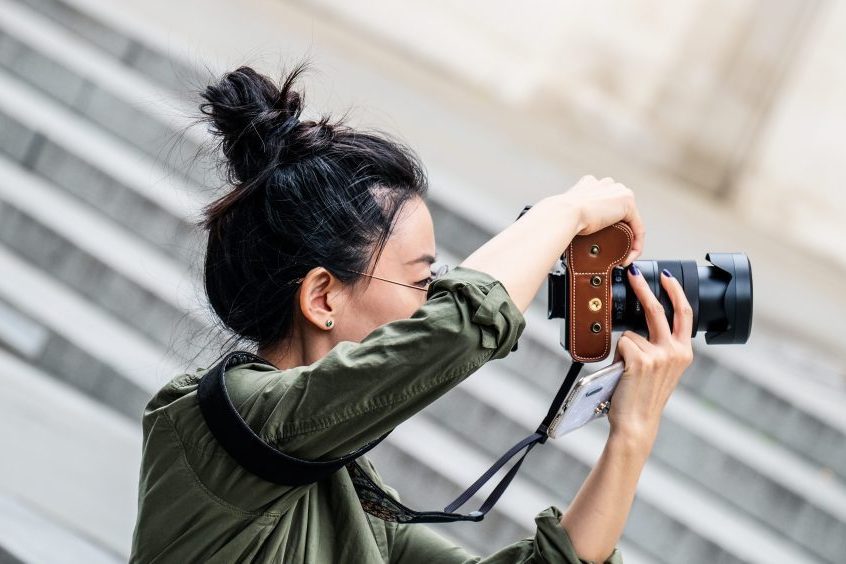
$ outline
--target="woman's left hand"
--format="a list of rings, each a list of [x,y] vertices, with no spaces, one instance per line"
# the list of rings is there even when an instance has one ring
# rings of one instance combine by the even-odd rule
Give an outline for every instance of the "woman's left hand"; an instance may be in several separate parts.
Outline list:
[[[624,359],[625,369],[612,398],[608,415],[612,433],[641,441],[650,448],[656,436],[662,412],[671,394],[677,385],[684,370],[692,363],[693,355],[691,338],[692,324],[692,309],[678,279],[660,274],[661,282],[671,299],[674,313],[672,332],[667,321],[664,308],[649,287],[642,274],[634,274],[629,267],[628,274],[630,284],[642,306],[645,313],[649,336],[648,340],[638,333],[628,330],[623,332],[618,342],[614,360]]]

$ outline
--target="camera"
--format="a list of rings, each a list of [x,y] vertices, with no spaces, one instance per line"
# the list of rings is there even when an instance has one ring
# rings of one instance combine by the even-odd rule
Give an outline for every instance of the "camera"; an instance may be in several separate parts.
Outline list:
[[[648,285],[664,308],[668,323],[672,328],[674,314],[672,302],[659,279],[662,269],[667,269],[681,284],[693,311],[692,338],[700,331],[705,331],[706,344],[742,344],[747,342],[751,331],[753,307],[752,273],[749,258],[742,252],[709,252],[704,256],[709,265],[699,265],[694,260],[638,260],[634,261]],[[648,337],[645,313],[630,284],[624,267],[614,266],[610,272],[610,323],[613,331],[630,330]],[[567,265],[564,256],[548,276],[548,319],[563,318],[560,343],[566,350],[571,351],[570,336],[574,334],[569,325],[571,318],[568,304],[572,303],[571,289],[567,283]]]
[[[610,351],[610,332],[630,330],[648,338],[648,328],[643,307],[630,285],[625,269],[620,266],[631,249],[633,234],[627,223],[619,222],[589,235],[576,236],[548,275],[548,319],[562,319],[560,343],[577,362],[596,362],[605,359]],[[692,337],[704,330],[706,344],[742,344],[747,342],[751,332],[753,307],[752,275],[749,257],[741,252],[709,252],[704,256],[709,265],[699,265],[695,260],[638,260],[634,261],[651,290],[663,307],[668,323],[672,328],[674,315],[672,302],[659,279],[662,269],[668,270],[680,283],[693,311]],[[526,205],[517,219],[532,207]]]

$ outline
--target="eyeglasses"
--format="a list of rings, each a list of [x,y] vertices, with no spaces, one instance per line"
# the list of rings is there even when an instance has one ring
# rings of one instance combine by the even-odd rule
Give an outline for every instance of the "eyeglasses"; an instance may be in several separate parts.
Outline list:
[[[430,285],[436,280],[449,272],[451,266],[447,264],[443,264],[435,270],[431,271],[431,275],[427,280],[426,284],[422,287],[403,283],[379,277],[366,273],[348,269],[338,269],[346,272],[350,272],[384,281],[395,284],[426,292],[428,291]],[[292,281],[292,283],[301,283],[304,277]]]
[[[448,264],[444,264],[437,269],[438,270],[431,271],[431,275],[427,280],[425,286],[416,286],[390,280],[373,275],[357,271],[346,269],[340,269],[342,270],[366,276],[380,280],[403,286],[426,292],[427,292],[430,285],[436,280],[448,272],[450,268]]]

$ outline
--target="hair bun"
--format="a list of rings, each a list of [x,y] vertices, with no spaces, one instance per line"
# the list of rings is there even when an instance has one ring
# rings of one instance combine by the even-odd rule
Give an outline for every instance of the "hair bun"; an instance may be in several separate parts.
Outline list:
[[[219,138],[219,144],[227,160],[226,175],[230,184],[247,184],[259,177],[290,149],[293,140],[291,134],[297,127],[302,110],[303,96],[291,88],[295,79],[306,67],[301,64],[287,76],[281,88],[274,84],[270,79],[247,66],[242,66],[226,74],[217,82],[206,87],[200,96],[206,101],[200,104],[200,111],[205,115],[212,134]]]

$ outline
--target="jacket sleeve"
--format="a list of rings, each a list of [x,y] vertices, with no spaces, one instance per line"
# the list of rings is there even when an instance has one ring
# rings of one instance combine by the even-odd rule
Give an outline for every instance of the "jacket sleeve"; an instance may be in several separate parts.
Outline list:
[[[387,432],[437,399],[489,360],[505,357],[512,349],[525,326],[525,318],[501,283],[488,274],[466,267],[456,266],[429,286],[427,300],[411,317],[393,321],[380,326],[359,342],[341,341],[321,359],[308,366],[252,374],[251,388],[240,407],[251,426],[258,421],[260,436],[286,453],[306,459],[333,458],[349,453]]]
[[[555,506],[551,506],[535,515],[536,531],[534,536],[525,538],[508,545],[485,557],[474,555],[463,548],[454,544],[429,527],[418,524],[398,524],[390,558],[391,564],[510,564],[516,563],[533,564],[557,563],[564,564],[598,564],[593,561],[583,560],[577,556],[569,536],[564,528],[560,526],[561,511]],[[616,547],[603,564],[622,564],[622,555]]]

